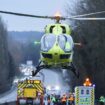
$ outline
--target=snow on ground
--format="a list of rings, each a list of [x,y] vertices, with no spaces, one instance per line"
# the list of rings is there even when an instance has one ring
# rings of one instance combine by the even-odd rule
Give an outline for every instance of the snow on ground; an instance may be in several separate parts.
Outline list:
[[[16,101],[17,93],[17,89],[15,85],[11,88],[12,89],[2,95],[0,95],[0,104],[8,102],[11,102]]]

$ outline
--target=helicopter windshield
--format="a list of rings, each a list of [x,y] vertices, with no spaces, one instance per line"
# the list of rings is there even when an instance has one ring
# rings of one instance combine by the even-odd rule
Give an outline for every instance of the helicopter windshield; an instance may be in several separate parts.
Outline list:
[[[74,44],[72,37],[70,35],[62,34],[64,35],[59,35],[58,37],[58,41],[59,45],[64,51],[69,52],[73,50]]]
[[[46,34],[42,37],[41,42],[41,50],[43,51],[47,51],[52,48],[56,40],[56,36],[52,34]]]

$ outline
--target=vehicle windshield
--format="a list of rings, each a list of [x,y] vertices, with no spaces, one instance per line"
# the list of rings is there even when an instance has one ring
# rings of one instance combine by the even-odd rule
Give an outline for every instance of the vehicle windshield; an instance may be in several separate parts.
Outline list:
[[[72,51],[73,47],[74,47],[74,43],[72,37],[70,35],[62,34],[63,35],[59,35],[58,38],[58,42],[60,47],[65,51]]]
[[[52,48],[56,40],[56,36],[53,34],[46,34],[42,37],[41,42],[41,50],[43,51],[47,51]]]

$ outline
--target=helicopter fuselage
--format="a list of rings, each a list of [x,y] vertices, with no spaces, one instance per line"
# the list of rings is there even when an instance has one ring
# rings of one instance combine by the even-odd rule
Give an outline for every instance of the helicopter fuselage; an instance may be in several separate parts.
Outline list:
[[[71,62],[72,62],[73,51],[74,43],[71,36],[70,37],[71,32],[71,28],[68,26],[70,25],[57,23],[55,24],[51,24],[46,26],[45,29],[45,36],[44,34],[41,40],[41,53],[40,51],[42,58],[41,56],[41,61],[46,65],[59,66],[63,65],[61,66],[65,66],[67,65]]]

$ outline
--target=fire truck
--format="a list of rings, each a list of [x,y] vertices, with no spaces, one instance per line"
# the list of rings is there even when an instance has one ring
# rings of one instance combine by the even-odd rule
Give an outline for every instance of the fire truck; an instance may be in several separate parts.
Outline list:
[[[39,80],[31,80],[27,79],[23,81],[19,81],[18,84],[17,88],[18,86],[17,91],[17,105],[37,105],[35,104],[39,105],[43,105],[44,90],[44,87],[41,81]]]

